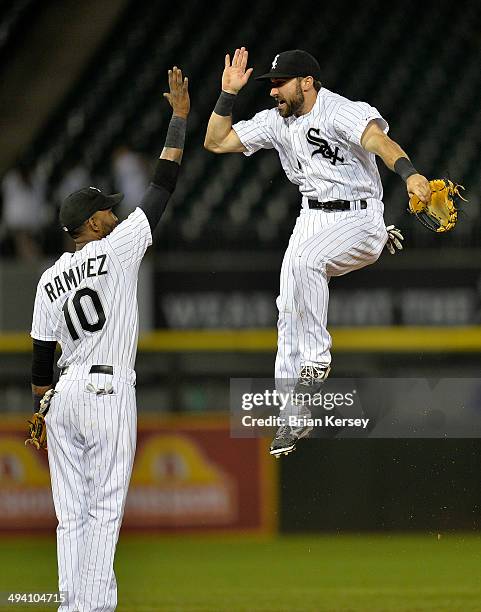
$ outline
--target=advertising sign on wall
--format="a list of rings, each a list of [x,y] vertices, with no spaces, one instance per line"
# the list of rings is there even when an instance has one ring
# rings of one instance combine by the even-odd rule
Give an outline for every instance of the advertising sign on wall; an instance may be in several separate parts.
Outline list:
[[[136,456],[123,522],[124,528],[137,530],[176,531],[236,530],[265,532],[276,528],[274,523],[276,498],[275,465],[267,452],[266,440],[236,440],[230,438],[228,420],[223,417],[202,417],[140,418]],[[52,530],[56,525],[49,476],[47,454],[24,446],[25,421],[13,418],[2,425],[0,431],[0,531],[33,529]]]
[[[460,270],[448,275],[444,269],[419,268],[415,270],[383,268],[380,263],[348,275],[330,279],[329,324],[337,326],[410,325],[472,325],[481,322],[481,279],[477,270]],[[279,268],[274,266],[268,273],[263,269],[237,269],[228,273],[195,272],[191,269],[171,271],[165,270],[157,271],[154,280],[154,319],[156,328],[187,329],[231,329],[275,327],[277,319],[276,298],[279,291]]]

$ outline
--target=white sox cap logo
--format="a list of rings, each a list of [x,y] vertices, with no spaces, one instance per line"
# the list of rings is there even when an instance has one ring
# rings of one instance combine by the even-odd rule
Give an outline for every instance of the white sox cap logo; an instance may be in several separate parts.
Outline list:
[[[275,69],[277,65],[277,61],[279,57],[280,54],[277,54],[274,59],[272,63],[271,69]]]

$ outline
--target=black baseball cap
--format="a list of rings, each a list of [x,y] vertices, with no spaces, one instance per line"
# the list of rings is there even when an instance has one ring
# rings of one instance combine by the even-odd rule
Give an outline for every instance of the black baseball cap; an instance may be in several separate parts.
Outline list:
[[[272,62],[270,71],[260,76],[256,77],[256,80],[265,80],[276,79],[311,76],[316,80],[321,80],[321,70],[318,61],[309,53],[305,51],[296,49],[282,52],[276,55]]]
[[[99,189],[95,187],[86,187],[70,194],[62,203],[60,209],[59,217],[62,228],[66,231],[72,231],[79,227],[97,211],[111,209],[120,203],[124,196],[122,193],[118,193],[110,195],[106,195]]]

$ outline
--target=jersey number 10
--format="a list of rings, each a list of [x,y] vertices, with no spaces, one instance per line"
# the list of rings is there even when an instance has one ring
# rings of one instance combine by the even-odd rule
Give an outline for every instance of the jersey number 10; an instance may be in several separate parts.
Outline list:
[[[93,332],[101,330],[105,324],[106,318],[98,293],[94,290],[86,287],[77,291],[71,301],[77,315],[80,324],[83,330]],[[74,341],[79,340],[79,335],[73,323],[69,310],[69,298],[64,302],[63,310],[66,322],[70,335]],[[96,312],[97,317],[97,321],[93,323],[89,322],[86,315],[81,300],[85,297],[89,297]]]

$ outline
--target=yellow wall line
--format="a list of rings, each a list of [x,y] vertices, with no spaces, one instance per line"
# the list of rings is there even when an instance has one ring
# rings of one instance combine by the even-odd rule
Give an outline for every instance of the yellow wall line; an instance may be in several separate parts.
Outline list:
[[[374,327],[334,328],[330,329],[333,339],[333,350],[340,352],[466,352],[481,351],[481,325],[470,327]],[[270,352],[276,350],[276,329],[246,329],[244,330],[159,330],[141,335],[139,342],[139,350],[146,352],[189,352],[208,351],[257,352]],[[31,340],[27,333],[5,333],[0,336],[0,352],[9,353],[24,353],[31,351]]]

